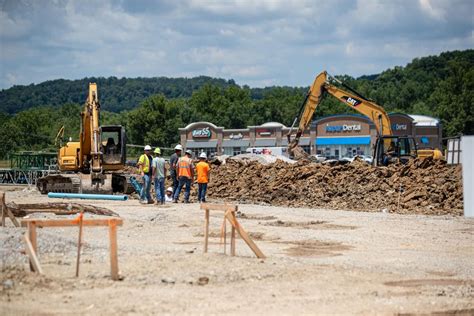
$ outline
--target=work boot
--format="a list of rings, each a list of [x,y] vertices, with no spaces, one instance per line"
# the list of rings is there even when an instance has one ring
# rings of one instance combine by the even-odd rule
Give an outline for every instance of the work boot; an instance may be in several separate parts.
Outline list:
[[[149,204],[154,204],[154,201],[152,200],[150,200],[146,203]]]
[[[175,199],[174,198],[173,203],[177,203],[179,202]]]

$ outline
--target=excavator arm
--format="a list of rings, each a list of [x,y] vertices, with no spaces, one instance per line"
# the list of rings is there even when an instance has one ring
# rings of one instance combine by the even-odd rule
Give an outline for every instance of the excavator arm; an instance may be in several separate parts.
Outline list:
[[[88,97],[82,113],[81,140],[81,145],[80,166],[88,166],[91,176],[91,180],[93,184],[103,184],[104,178],[105,178],[102,172],[102,159],[103,154],[101,151],[101,139],[99,123],[100,119],[100,105],[98,97],[97,83],[90,83],[89,88]]]
[[[308,128],[317,107],[321,102],[326,93],[330,94],[351,108],[366,116],[374,123],[378,135],[392,135],[390,121],[388,115],[382,107],[362,96],[350,88],[346,86],[352,92],[348,92],[334,85],[334,81],[344,85],[343,83],[330,76],[324,71],[319,74],[315,79],[309,90],[300,110],[299,115],[295,117],[293,124],[287,136],[289,147],[289,152],[297,159],[304,155],[302,149],[298,146],[299,140],[304,131]],[[291,135],[297,122],[298,124],[298,129],[296,133],[295,138],[291,141]]]

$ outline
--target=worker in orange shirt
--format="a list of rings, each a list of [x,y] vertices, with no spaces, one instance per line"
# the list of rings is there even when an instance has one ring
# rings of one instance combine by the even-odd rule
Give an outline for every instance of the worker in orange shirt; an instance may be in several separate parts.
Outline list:
[[[206,202],[205,195],[206,195],[207,187],[209,180],[209,175],[210,167],[208,163],[206,162],[207,158],[206,152],[202,152],[199,157],[199,161],[196,166],[197,179],[198,187],[198,201],[201,202]]]
[[[192,160],[192,150],[186,150],[184,157],[179,158],[176,168],[177,173],[179,182],[177,187],[174,193],[174,198],[173,202],[178,203],[179,196],[183,186],[185,186],[184,203],[190,203],[189,199],[191,186],[192,182],[194,178],[194,172]]]

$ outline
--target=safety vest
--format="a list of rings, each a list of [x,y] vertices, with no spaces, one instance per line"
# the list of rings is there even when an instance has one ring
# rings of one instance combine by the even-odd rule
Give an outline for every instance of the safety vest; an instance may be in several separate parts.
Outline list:
[[[142,154],[139,159],[139,164],[143,165],[142,166],[142,169],[145,174],[149,173],[150,169],[150,161],[147,155],[146,154]]]
[[[188,178],[191,179],[191,167],[192,162],[190,158],[184,157],[183,157],[178,160],[178,165],[179,171],[178,175],[179,177],[183,176]]]

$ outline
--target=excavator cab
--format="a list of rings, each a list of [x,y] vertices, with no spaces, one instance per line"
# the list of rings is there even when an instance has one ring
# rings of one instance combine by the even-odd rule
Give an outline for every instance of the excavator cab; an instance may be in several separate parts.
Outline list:
[[[386,166],[392,163],[399,162],[405,164],[410,160],[417,157],[417,149],[416,144],[413,137],[409,136],[378,136],[374,146],[374,155],[373,153],[374,160],[373,162],[375,166]]]
[[[126,153],[126,141],[125,130],[123,126],[119,125],[111,125],[109,126],[101,126],[100,128],[101,142],[102,148],[101,148],[103,160],[104,169],[109,170],[117,170],[121,169],[125,165]]]

